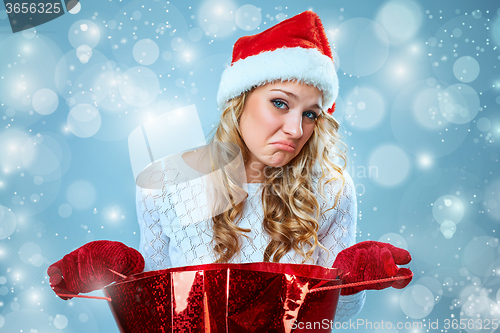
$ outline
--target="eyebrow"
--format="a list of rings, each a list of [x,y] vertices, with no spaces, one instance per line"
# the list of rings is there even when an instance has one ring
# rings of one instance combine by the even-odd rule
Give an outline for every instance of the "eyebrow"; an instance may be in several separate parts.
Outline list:
[[[272,89],[269,91],[279,91],[286,94],[288,96],[294,99],[299,99],[297,95],[296,95],[291,92],[285,90],[279,89]],[[315,104],[310,107],[315,108],[316,108],[321,110],[322,112],[322,107],[321,107],[317,104]]]

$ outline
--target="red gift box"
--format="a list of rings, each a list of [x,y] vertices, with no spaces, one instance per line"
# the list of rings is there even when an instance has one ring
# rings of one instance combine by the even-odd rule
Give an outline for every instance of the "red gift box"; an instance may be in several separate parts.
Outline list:
[[[104,288],[104,292],[110,299],[109,304],[121,333],[158,332],[164,333],[177,332],[241,333],[260,332],[331,332],[341,289],[318,289],[341,285],[341,273],[339,269],[310,265],[271,263],[261,263],[233,264],[212,264],[182,267],[139,273]]]

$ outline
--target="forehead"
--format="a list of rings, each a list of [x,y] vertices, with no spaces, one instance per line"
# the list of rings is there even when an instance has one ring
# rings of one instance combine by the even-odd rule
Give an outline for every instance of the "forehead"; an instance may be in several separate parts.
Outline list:
[[[305,103],[310,104],[314,104],[322,110],[323,93],[317,88],[312,85],[309,85],[302,82],[290,81],[274,81],[276,82],[267,83],[258,87],[253,90],[260,94],[264,94],[275,91],[280,91],[288,95],[293,99],[298,99]]]
[[[301,82],[291,81],[274,81],[276,82],[267,83],[256,88],[256,90],[263,92],[274,90],[282,90],[293,94],[303,98],[316,99],[322,99],[322,92],[317,88],[312,85],[309,85]]]

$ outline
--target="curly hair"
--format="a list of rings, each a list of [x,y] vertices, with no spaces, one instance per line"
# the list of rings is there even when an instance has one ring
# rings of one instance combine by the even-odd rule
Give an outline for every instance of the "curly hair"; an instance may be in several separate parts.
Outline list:
[[[265,178],[261,197],[264,211],[263,228],[271,239],[264,252],[263,261],[279,262],[286,253],[293,250],[304,258],[302,264],[312,259],[312,254],[317,246],[327,250],[318,240],[320,205],[314,194],[314,165],[318,161],[321,176],[317,182],[321,195],[324,199],[324,185],[338,178],[330,175],[338,174],[342,179],[342,185],[335,198],[334,206],[321,213],[324,214],[336,206],[345,183],[343,173],[347,164],[347,147],[342,141],[338,132],[339,124],[329,113],[322,112],[317,119],[313,133],[301,150],[286,166],[286,172],[280,167],[266,166]],[[218,125],[214,128],[215,132],[208,144],[212,169],[222,171],[223,181],[218,183],[226,187],[225,193],[231,193],[235,196],[243,194],[248,196],[231,172],[225,172],[223,166],[228,165],[237,153],[241,152],[245,166],[249,159],[249,152],[242,138],[239,123],[247,98],[254,88],[230,100],[222,114]],[[216,263],[230,262],[241,249],[241,237],[246,237],[250,230],[239,227],[238,223],[242,216],[245,200],[236,203],[233,196],[229,194],[225,209],[218,210],[222,214],[214,214],[212,218],[213,228],[212,246],[217,259]],[[332,161],[338,155],[344,162],[343,168],[338,166]],[[214,143],[231,143],[223,149],[214,149]],[[325,177],[327,181],[323,184]]]

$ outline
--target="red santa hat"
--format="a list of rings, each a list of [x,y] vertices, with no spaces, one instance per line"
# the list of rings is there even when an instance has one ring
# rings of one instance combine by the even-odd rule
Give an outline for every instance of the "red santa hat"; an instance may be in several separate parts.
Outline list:
[[[335,107],[334,103],[338,94],[338,80],[329,43],[322,24],[318,15],[311,11],[306,11],[279,23],[272,27],[255,35],[242,37],[237,40],[233,48],[231,66],[225,69],[222,76],[217,97],[218,108],[225,110],[226,102],[255,86],[259,86],[276,80],[287,81],[296,80],[316,87],[323,92],[323,109],[332,115]]]

